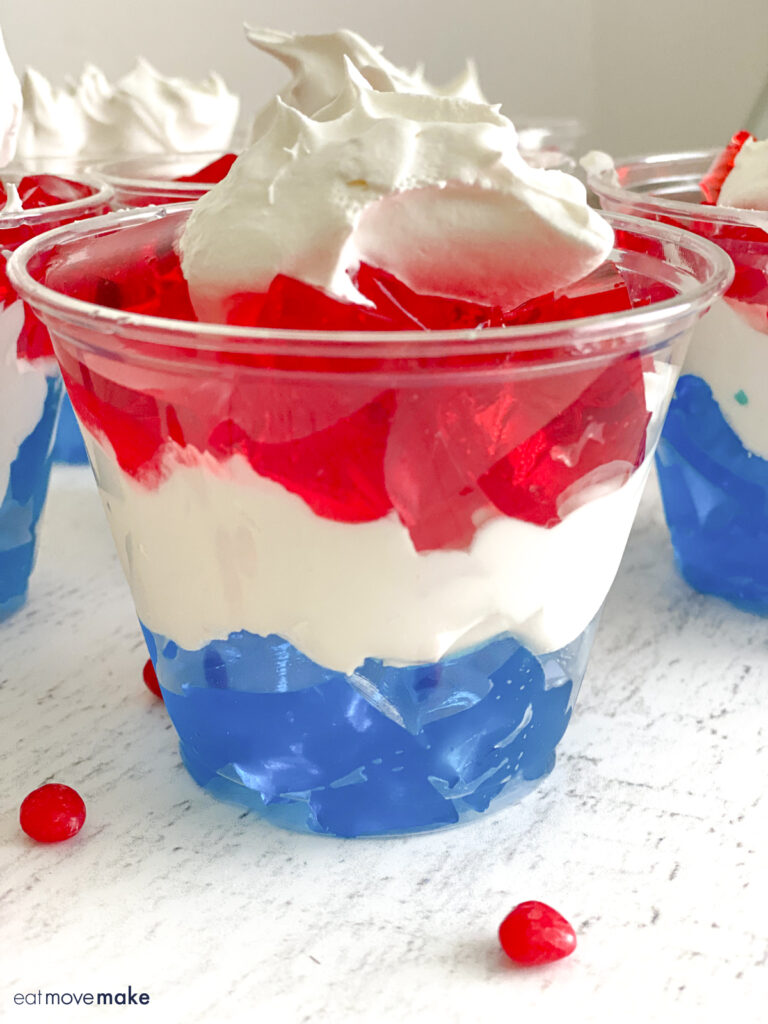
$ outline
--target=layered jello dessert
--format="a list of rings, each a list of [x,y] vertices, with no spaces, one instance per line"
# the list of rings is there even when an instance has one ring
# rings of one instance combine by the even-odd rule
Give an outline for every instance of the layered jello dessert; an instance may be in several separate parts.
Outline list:
[[[49,82],[41,73],[28,67],[22,78],[23,109],[20,122],[16,160],[26,172],[82,173],[97,161],[162,161],[164,154],[195,171],[212,161],[208,151],[224,151],[231,145],[239,114],[239,100],[215,71],[199,82],[163,75],[141,57],[134,68],[115,82],[110,82],[99,68],[89,63],[78,78],[69,79],[60,87]],[[69,401],[64,400],[54,451],[55,459],[67,462],[86,462],[86,453]],[[190,184],[182,187],[183,199],[194,199],[202,192]],[[200,151],[207,154],[199,161],[181,156]],[[128,206],[119,190],[114,188],[116,201]],[[167,201],[162,195],[152,201]],[[178,174],[190,173],[184,168]]]
[[[627,212],[685,228],[717,243],[732,258],[736,271],[732,286],[698,324],[657,453],[658,474],[676,559],[684,578],[697,590],[721,596],[741,608],[768,615],[768,322],[768,144],[740,131],[723,151],[651,157],[619,163],[616,167],[606,157],[593,158],[589,180],[605,209]]]
[[[35,235],[86,216],[103,213],[109,208],[109,190],[82,180],[69,180],[49,175],[25,175],[6,168],[0,171],[0,383],[0,620],[16,610],[24,601],[35,556],[37,529],[47,490],[50,468],[53,433],[57,418],[62,387],[47,331],[20,299],[6,276],[6,261],[13,250]],[[2,164],[12,157],[21,104],[20,91],[0,38],[0,127],[3,131]]]
[[[387,835],[453,826],[518,799],[550,772],[582,679],[599,611],[618,567],[692,324],[729,282],[730,264],[720,249],[695,236],[630,218],[607,219],[589,207],[581,183],[562,172],[532,169],[520,155],[514,126],[494,107],[475,99],[418,90],[375,49],[344,32],[319,38],[263,33],[293,71],[292,81],[262,114],[260,131],[223,180],[196,203],[121,213],[52,234],[15,255],[12,277],[49,326],[185,763],[197,783],[288,828],[341,836]]]

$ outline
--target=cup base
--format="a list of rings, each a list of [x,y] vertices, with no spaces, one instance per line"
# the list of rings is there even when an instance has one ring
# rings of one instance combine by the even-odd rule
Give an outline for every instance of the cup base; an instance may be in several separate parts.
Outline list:
[[[409,835],[423,834],[462,827],[482,816],[494,815],[519,802],[531,793],[550,775],[556,764],[556,754],[552,752],[550,762],[536,779],[518,778],[512,781],[500,792],[486,811],[473,811],[467,808],[455,821],[425,823],[402,828],[388,828],[382,823],[381,830],[346,832],[318,829],[309,821],[306,804],[293,803],[285,804],[266,803],[258,791],[249,788],[240,782],[217,774],[211,775],[210,767],[197,762],[194,753],[180,743],[179,748],[183,764],[192,777],[210,796],[221,802],[248,809],[273,826],[297,833],[317,835],[340,839],[383,839]]]
[[[742,610],[768,617],[768,462],[746,448],[726,421],[705,380],[686,374],[679,381],[657,452],[657,470],[676,561],[682,576],[696,590],[723,598]]]
[[[197,651],[185,651],[166,639],[144,630],[168,711],[180,736],[183,761],[196,782],[218,798],[248,807],[278,826],[297,831],[341,837],[373,837],[431,831],[460,824],[523,798],[553,769],[555,749],[567,727],[595,628],[592,623],[582,636],[561,651],[537,658],[510,636],[501,636],[467,653],[431,665],[391,666],[369,659],[352,676],[332,672],[310,661],[283,639],[239,632]]]
[[[9,618],[25,604],[27,599],[28,593],[26,586],[22,593],[13,596],[4,601],[0,601],[0,622]],[[0,559],[0,572],[2,572],[2,562]]]

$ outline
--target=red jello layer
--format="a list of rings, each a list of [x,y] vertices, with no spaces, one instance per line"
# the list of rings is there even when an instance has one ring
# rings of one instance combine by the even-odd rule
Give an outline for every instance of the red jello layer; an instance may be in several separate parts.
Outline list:
[[[733,168],[736,159],[744,144],[749,140],[755,141],[755,137],[749,131],[740,131],[734,134],[726,148],[718,155],[707,173],[700,183],[700,187],[704,197],[703,204],[708,205],[715,205],[718,201],[723,184]]]
[[[30,175],[21,179],[17,186],[24,213],[30,213],[29,219],[19,216],[4,222],[0,214],[0,310],[19,298],[7,277],[6,264],[9,254],[29,239],[41,233],[70,223],[85,216],[93,216],[109,212],[109,205],[104,203],[85,210],[79,208],[75,211],[56,208],[94,195],[95,189],[87,184],[51,175]],[[29,307],[25,305],[25,322],[18,341],[17,354],[19,358],[30,360],[54,356],[48,332]],[[53,208],[52,215],[36,218],[34,212]],[[0,201],[5,202],[7,198],[6,188],[0,182]]]
[[[601,470],[621,480],[643,461],[648,417],[640,356],[606,356],[595,366],[573,361],[574,352],[558,347],[547,356],[505,355],[475,360],[471,354],[439,360],[425,372],[390,373],[390,364],[373,353],[365,362],[325,356],[297,357],[281,353],[278,341],[271,356],[197,350],[176,353],[169,344],[155,347],[156,358],[113,358],[60,346],[58,354],[73,403],[86,428],[112,445],[121,468],[149,488],[163,480],[163,455],[168,442],[203,452],[222,462],[238,453],[260,474],[300,496],[318,515],[342,522],[366,522],[396,511],[418,550],[467,547],[480,523],[502,514],[550,527],[560,521],[560,501]],[[513,311],[416,294],[394,278],[372,267],[361,267],[355,283],[373,305],[347,303],[291,278],[277,277],[266,295],[237,296],[230,318],[240,323],[298,330],[423,330],[448,327],[489,328],[630,309],[630,296],[616,268],[608,264],[565,292],[543,296]],[[106,253],[98,279],[72,275],[71,260],[51,272],[71,295],[123,310],[192,319],[191,306],[175,252],[138,243],[130,266],[115,248],[114,261]],[[404,366],[409,344],[404,335]]]

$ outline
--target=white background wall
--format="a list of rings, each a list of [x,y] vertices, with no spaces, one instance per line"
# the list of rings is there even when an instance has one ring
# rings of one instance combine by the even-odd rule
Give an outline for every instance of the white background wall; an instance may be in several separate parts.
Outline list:
[[[0,0],[0,18],[9,51],[18,69],[30,63],[57,82],[91,59],[113,77],[125,71],[137,54],[144,54],[164,72],[198,76],[215,67],[242,96],[246,110],[257,108],[283,79],[282,71],[243,42],[242,21],[301,31],[325,31],[345,24],[384,46],[387,57],[407,67],[424,61],[433,80],[449,79],[468,54],[477,60],[485,93],[514,118],[515,113],[580,115],[589,125],[589,144],[620,153],[717,145],[741,126],[768,72],[768,0],[541,0],[41,0]]]

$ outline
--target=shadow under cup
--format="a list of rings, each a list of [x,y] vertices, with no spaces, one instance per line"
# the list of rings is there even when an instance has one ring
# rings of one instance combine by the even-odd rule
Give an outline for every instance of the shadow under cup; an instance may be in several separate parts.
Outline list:
[[[640,216],[693,231],[719,245],[733,261],[736,272],[731,286],[697,325],[658,448],[657,468],[676,561],[685,580],[699,591],[715,594],[748,611],[768,616],[768,212],[702,205],[699,186],[718,151],[654,156],[630,160],[617,167],[617,181],[609,170],[591,175],[588,181],[606,210]]]
[[[187,296],[173,247],[191,207],[107,216],[28,246],[13,261],[14,280],[50,328],[153,661],[189,773],[215,796],[251,807],[278,826],[340,836],[389,835],[452,826],[517,800],[550,772],[584,673],[599,612],[618,567],[693,322],[729,281],[730,265],[721,251],[699,238],[629,218],[616,218],[617,243],[613,258],[638,309],[575,320],[482,331],[366,334],[258,330],[136,315],[128,307],[182,314]]]

